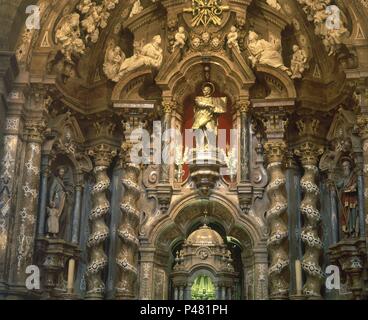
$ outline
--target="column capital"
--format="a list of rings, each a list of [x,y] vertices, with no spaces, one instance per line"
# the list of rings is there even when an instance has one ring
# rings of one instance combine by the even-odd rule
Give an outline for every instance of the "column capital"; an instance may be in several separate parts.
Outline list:
[[[243,114],[248,113],[249,109],[251,104],[249,100],[241,100],[236,103],[236,108],[239,112]]]
[[[304,166],[310,165],[311,166],[316,166],[318,163],[319,157],[323,154],[324,150],[324,148],[322,145],[309,141],[305,142],[304,142],[297,146],[294,150],[294,154],[300,158],[303,165]]]
[[[42,143],[45,131],[47,127],[47,123],[43,120],[39,120],[31,119],[32,120],[28,120],[25,122],[24,131],[25,139],[29,142]]]
[[[99,144],[92,147],[88,150],[88,154],[92,159],[93,157],[96,166],[100,166],[107,167],[111,164],[112,159],[117,155],[117,149],[116,147],[105,144]]]
[[[176,109],[177,103],[174,101],[163,101],[162,103],[162,107],[165,114],[170,114]]]
[[[276,140],[272,141],[272,140],[265,143],[264,146],[267,158],[268,163],[282,162],[284,159],[285,154],[287,147],[285,142],[281,140]]]

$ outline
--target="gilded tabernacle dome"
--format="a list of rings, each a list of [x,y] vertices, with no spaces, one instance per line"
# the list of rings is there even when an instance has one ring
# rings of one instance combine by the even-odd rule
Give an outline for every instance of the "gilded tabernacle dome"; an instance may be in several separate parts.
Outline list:
[[[190,234],[186,241],[186,244],[198,246],[212,246],[223,245],[224,243],[223,239],[222,238],[219,233],[218,233],[205,224],[202,227]]]

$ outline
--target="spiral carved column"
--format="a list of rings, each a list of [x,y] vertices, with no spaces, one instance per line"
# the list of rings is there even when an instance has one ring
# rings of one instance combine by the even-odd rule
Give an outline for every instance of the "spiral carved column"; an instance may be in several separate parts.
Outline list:
[[[269,272],[270,294],[270,299],[287,299],[289,288],[289,272],[288,268],[289,264],[288,247],[287,202],[285,195],[285,186],[286,180],[283,168],[283,160],[286,149],[285,143],[281,141],[271,141],[264,144],[268,162],[268,172],[270,181],[267,190],[268,197],[270,201],[270,207],[267,213],[267,221],[269,228],[269,237],[267,243],[270,261]]]
[[[306,142],[301,145],[295,150],[295,154],[300,157],[304,170],[304,174],[300,183],[304,196],[299,209],[304,217],[304,225],[301,234],[301,238],[305,246],[305,250],[302,262],[302,267],[306,274],[306,282],[303,289],[304,295],[308,297],[321,298],[321,286],[324,275],[320,265],[320,258],[323,244],[319,236],[319,228],[321,217],[319,210],[319,200],[320,190],[317,184],[318,173],[319,171],[317,166],[319,158],[323,153],[323,147],[310,142]]]
[[[116,262],[120,270],[118,281],[116,288],[116,298],[121,300],[126,299],[133,299],[137,298],[136,285],[138,274],[138,251],[139,241],[138,237],[140,217],[137,207],[137,202],[141,193],[141,189],[138,184],[138,182],[140,171],[140,165],[132,163],[128,160],[123,162],[124,171],[122,181],[125,190],[120,207],[122,212],[122,216],[120,225],[118,229],[118,235],[121,240],[120,249],[116,258]],[[126,154],[129,153],[130,148],[128,147],[124,150]]]
[[[110,204],[107,198],[106,192],[110,186],[110,180],[107,174],[107,170],[110,164],[112,159],[116,154],[116,150],[110,146],[104,145],[98,145],[89,151],[89,155],[94,158],[94,162],[95,166],[93,171],[95,179],[95,183],[92,188],[92,209],[89,216],[90,226],[90,235],[87,242],[88,250],[87,281],[87,299],[101,299],[104,297],[105,289],[105,285],[102,279],[102,270],[106,267],[108,260],[104,250],[104,244],[109,235],[109,229],[105,222],[105,219],[110,209]]]

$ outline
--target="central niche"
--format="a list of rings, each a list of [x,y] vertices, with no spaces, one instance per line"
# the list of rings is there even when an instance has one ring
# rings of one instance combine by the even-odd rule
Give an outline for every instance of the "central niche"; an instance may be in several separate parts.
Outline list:
[[[211,277],[202,274],[197,277],[194,281],[194,283],[191,288],[191,299],[194,300],[215,300],[216,298],[216,293],[215,286],[211,278]]]
[[[177,251],[173,271],[171,275],[173,286],[175,300],[185,300],[189,299],[196,300],[212,300],[216,299],[227,300],[233,300],[237,295],[237,285],[239,278],[239,274],[235,270],[232,254],[221,235],[206,224],[205,222],[201,227],[190,234],[185,241],[180,250]]]

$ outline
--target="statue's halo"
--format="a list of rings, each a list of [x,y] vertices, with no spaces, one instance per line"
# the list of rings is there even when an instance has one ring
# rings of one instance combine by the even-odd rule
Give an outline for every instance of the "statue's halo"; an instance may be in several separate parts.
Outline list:
[[[202,85],[202,92],[205,87],[210,87],[211,89],[211,93],[212,95],[215,91],[215,85],[211,82],[204,82]]]

